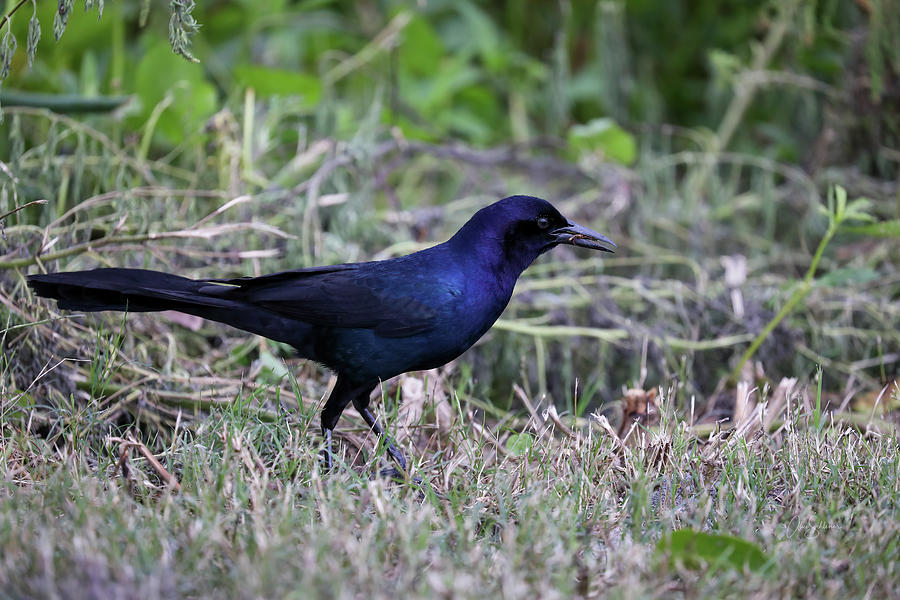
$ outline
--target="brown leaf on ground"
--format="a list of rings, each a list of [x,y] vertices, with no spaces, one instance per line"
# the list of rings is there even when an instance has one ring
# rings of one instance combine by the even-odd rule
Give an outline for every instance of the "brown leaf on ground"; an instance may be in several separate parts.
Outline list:
[[[449,402],[445,373],[443,370],[433,369],[426,371],[401,375],[397,381],[400,391],[401,402],[396,423],[395,433],[399,442],[412,437],[417,446],[427,444],[428,439],[435,433],[443,437],[449,432],[454,413]]]
[[[873,390],[859,394],[852,399],[851,404],[853,412],[869,414],[886,414],[893,411],[900,410],[900,379],[894,379],[878,390]]]
[[[609,420],[610,424],[616,431],[620,439],[624,439],[636,424],[645,427],[651,426],[659,422],[658,392],[656,388],[648,390],[633,388],[627,390],[621,399],[607,404],[600,412]]]

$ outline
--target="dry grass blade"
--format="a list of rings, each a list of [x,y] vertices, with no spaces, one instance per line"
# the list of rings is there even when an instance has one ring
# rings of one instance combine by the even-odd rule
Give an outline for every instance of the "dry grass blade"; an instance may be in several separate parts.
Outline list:
[[[784,412],[797,384],[797,378],[783,378],[773,392],[766,411],[763,426],[766,431],[770,431],[773,424],[776,420],[780,419],[783,412]]]
[[[560,420],[558,412],[555,406],[551,404],[543,413],[543,418],[552,422],[557,429],[564,435],[569,438],[575,438],[576,436],[575,432]]]
[[[521,386],[517,384],[514,384],[513,391],[527,409],[530,415],[536,429],[541,436],[546,432],[545,419],[539,414],[536,406],[531,401],[527,394]]]
[[[32,206],[46,204],[48,201],[41,199],[39,200],[35,200],[14,208],[0,215],[0,223],[6,218],[20,211]]]
[[[169,487],[177,492],[181,492],[182,488],[176,477],[169,472],[146,446],[144,443],[136,439],[133,434],[129,432],[124,438],[113,436],[107,438],[108,442],[120,444],[119,460],[117,464],[117,468],[122,468],[124,476],[129,476],[126,470],[127,454],[128,450],[135,449],[142,455],[165,483]]]

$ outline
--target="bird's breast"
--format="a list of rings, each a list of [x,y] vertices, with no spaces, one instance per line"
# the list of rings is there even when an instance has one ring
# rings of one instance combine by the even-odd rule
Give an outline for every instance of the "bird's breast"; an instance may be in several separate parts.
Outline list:
[[[323,338],[329,340],[326,347],[321,348],[320,359],[327,365],[341,365],[344,376],[358,379],[362,381],[383,380],[404,372],[439,367],[458,357],[482,337],[498,318],[509,301],[511,292],[481,278],[446,277],[439,282],[422,282],[417,297],[434,309],[434,325],[427,330],[405,337],[386,337],[368,329],[335,329]]]

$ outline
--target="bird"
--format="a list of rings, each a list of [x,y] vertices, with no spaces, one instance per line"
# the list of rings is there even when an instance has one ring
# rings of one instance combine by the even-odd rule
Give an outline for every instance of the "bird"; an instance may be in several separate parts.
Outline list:
[[[370,394],[381,382],[405,372],[437,368],[460,356],[487,332],[508,305],[518,277],[537,257],[561,244],[614,253],[616,245],[603,235],[566,218],[550,202],[533,196],[513,195],[478,210],[449,240],[421,251],[385,260],[301,268],[255,277],[194,280],[180,275],[143,269],[111,268],[29,275],[26,281],[36,295],[57,300],[57,309],[73,311],[117,311],[140,312],[173,310],[218,322],[292,346],[299,356],[322,364],[336,375],[336,382],[319,415],[324,442],[322,460],[325,471],[333,467],[332,435],[345,408],[351,403],[382,443],[402,475],[406,473],[407,461],[369,410]]]

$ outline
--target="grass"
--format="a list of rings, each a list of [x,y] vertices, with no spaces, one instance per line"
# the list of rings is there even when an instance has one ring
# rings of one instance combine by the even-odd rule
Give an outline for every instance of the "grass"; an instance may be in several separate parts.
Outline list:
[[[585,423],[569,435],[540,434],[532,421],[533,445],[520,456],[498,454],[496,446],[474,434],[469,421],[457,417],[443,427],[439,451],[432,447],[414,468],[422,484],[395,484],[365,475],[377,469],[379,456],[361,469],[341,468],[324,478],[318,469],[316,438],[303,431],[315,428],[308,415],[263,422],[237,409],[215,411],[196,428],[178,428],[156,456],[162,468],[178,477],[182,491],[174,491],[140,453],[114,437],[82,436],[72,419],[47,438],[34,437],[6,421],[2,427],[0,462],[5,477],[0,493],[0,584],[6,597],[352,597],[441,596],[456,597],[687,596],[889,597],[900,579],[900,459],[895,438],[838,427],[815,431],[809,413],[799,413],[775,434],[717,435],[699,441],[680,420],[650,432],[637,431],[626,445],[599,426]],[[756,545],[765,555],[765,567],[753,569],[702,561],[687,563],[657,548],[667,532],[682,529],[729,534]],[[434,420],[424,415],[417,429],[434,429]]]

